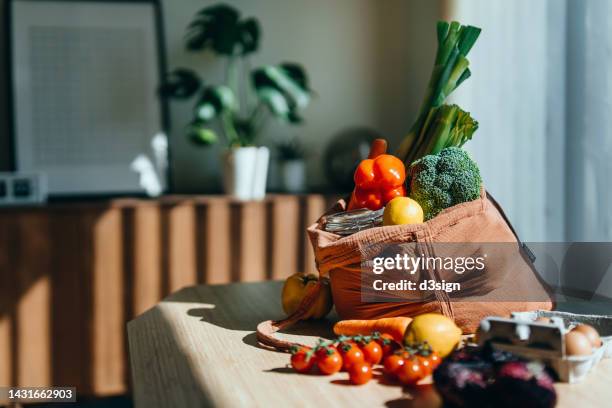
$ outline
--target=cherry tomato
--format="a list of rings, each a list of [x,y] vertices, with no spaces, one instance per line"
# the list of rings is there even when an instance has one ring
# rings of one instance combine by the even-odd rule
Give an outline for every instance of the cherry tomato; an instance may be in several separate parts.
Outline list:
[[[433,368],[430,361],[428,356],[424,356],[418,355],[417,358],[418,361],[421,366],[424,377],[425,376],[431,375],[433,371]]]
[[[307,347],[303,347],[292,353],[291,360],[291,365],[297,372],[302,373],[306,373],[310,371],[314,365],[316,361],[315,355],[308,355],[308,353],[311,349]]]
[[[401,383],[407,385],[413,385],[425,377],[422,367],[417,358],[411,360],[407,360],[403,366],[397,371],[397,375]]]
[[[378,186],[384,189],[390,189],[399,186],[403,184],[406,176],[404,163],[398,158],[392,155],[385,154],[377,157],[374,161],[373,166],[373,170],[375,174],[376,181]]]
[[[351,207],[358,208],[367,208],[371,210],[376,210],[381,209],[383,205],[381,193],[379,190],[368,190],[357,188],[354,192],[355,204]]]
[[[343,370],[349,371],[352,365],[365,362],[364,355],[361,349],[355,344],[351,344],[349,343],[340,347],[339,351],[342,357],[343,361]]]
[[[366,344],[362,344],[361,347],[363,351],[365,361],[372,365],[376,365],[376,364],[380,363],[383,354],[381,346],[378,342],[372,340]]]
[[[434,370],[439,366],[442,361],[442,360],[438,353],[434,351],[432,351],[428,358],[429,358],[430,363],[432,368],[432,370]]]
[[[396,376],[399,370],[405,363],[404,358],[400,355],[393,354],[388,356],[384,359],[384,371],[388,376],[392,378]]]
[[[319,355],[317,357],[317,365],[319,369],[322,374],[329,375],[333,374],[341,370],[343,364],[343,360],[341,356],[336,349],[328,349],[327,353],[323,356]]]
[[[356,188],[365,189],[370,189],[378,187],[378,184],[376,178],[376,174],[374,170],[374,159],[366,159],[361,161],[356,170],[354,174],[354,180]]]
[[[390,355],[395,352],[395,351],[398,347],[399,346],[392,336],[386,333],[383,333],[380,337],[379,341],[381,345],[383,352],[383,357]]]
[[[322,347],[316,350],[315,354],[317,358],[322,358],[326,356],[332,352],[333,351],[337,351],[337,350],[336,346],[332,345],[327,345],[329,346]]]
[[[371,380],[373,374],[372,372],[372,368],[369,364],[364,362],[360,362],[353,365],[349,371],[349,378],[350,382],[356,385],[361,385],[366,383]]]
[[[402,197],[406,196],[406,189],[404,185],[399,186],[393,189],[385,190],[384,190],[382,194],[382,199],[384,204],[386,204],[394,198],[398,197]]]

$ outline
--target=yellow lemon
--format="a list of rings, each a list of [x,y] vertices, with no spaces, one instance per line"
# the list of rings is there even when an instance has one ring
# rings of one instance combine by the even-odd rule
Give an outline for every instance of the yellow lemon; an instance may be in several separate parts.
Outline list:
[[[386,204],[383,216],[383,226],[393,225],[412,224],[422,223],[424,219],[423,211],[420,205],[413,199],[406,197],[396,197]]]
[[[435,313],[427,313],[415,317],[407,328],[403,342],[407,345],[426,342],[443,358],[452,352],[460,343],[462,332],[455,324],[453,320],[441,314]]]

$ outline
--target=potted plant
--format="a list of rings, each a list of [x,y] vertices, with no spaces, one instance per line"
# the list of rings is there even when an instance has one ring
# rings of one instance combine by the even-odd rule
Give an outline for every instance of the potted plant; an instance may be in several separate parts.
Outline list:
[[[277,143],[277,148],[279,155],[279,159],[282,187],[285,192],[295,193],[303,192],[306,190],[305,163],[306,151],[300,142],[296,137],[288,140]]]
[[[269,155],[268,147],[256,147],[255,141],[267,119],[272,117],[294,125],[302,122],[299,111],[309,105],[311,94],[306,73],[299,64],[286,62],[276,65],[268,65],[256,68],[249,72],[249,56],[258,50],[260,37],[259,22],[254,18],[242,18],[237,10],[227,5],[213,5],[199,11],[187,28],[186,41],[187,50],[193,52],[211,52],[225,60],[226,68],[224,85],[205,84],[194,71],[181,67],[168,74],[160,90],[162,97],[182,99],[195,98],[194,117],[187,127],[188,137],[195,143],[201,145],[211,145],[224,136],[227,149],[223,154],[223,184],[226,193],[241,199],[262,199],[265,195]],[[219,136],[214,125],[221,129]]]

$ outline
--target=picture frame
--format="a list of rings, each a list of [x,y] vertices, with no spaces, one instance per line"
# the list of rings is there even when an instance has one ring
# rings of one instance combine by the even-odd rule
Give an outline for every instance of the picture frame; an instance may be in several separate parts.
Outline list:
[[[11,143],[11,170],[19,172],[38,172],[46,175],[50,197],[126,195],[139,195],[146,192],[140,177],[131,164],[138,158],[147,157],[155,167],[163,191],[170,189],[168,136],[169,118],[167,102],[156,93],[166,71],[166,62],[161,4],[159,0],[7,0],[5,13],[7,30],[6,37],[9,133]],[[165,140],[166,153],[153,150],[153,145],[159,146],[160,139]]]

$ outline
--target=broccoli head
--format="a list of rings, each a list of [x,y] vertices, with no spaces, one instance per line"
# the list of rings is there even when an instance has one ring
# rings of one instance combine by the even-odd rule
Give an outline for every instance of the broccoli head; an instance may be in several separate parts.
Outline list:
[[[437,154],[427,155],[412,163],[407,172],[410,190],[410,197],[418,202],[422,207],[426,220],[433,218],[444,209],[463,202],[471,201],[479,197],[482,180],[480,174],[479,168],[466,151],[457,147],[449,147],[442,150]]]

